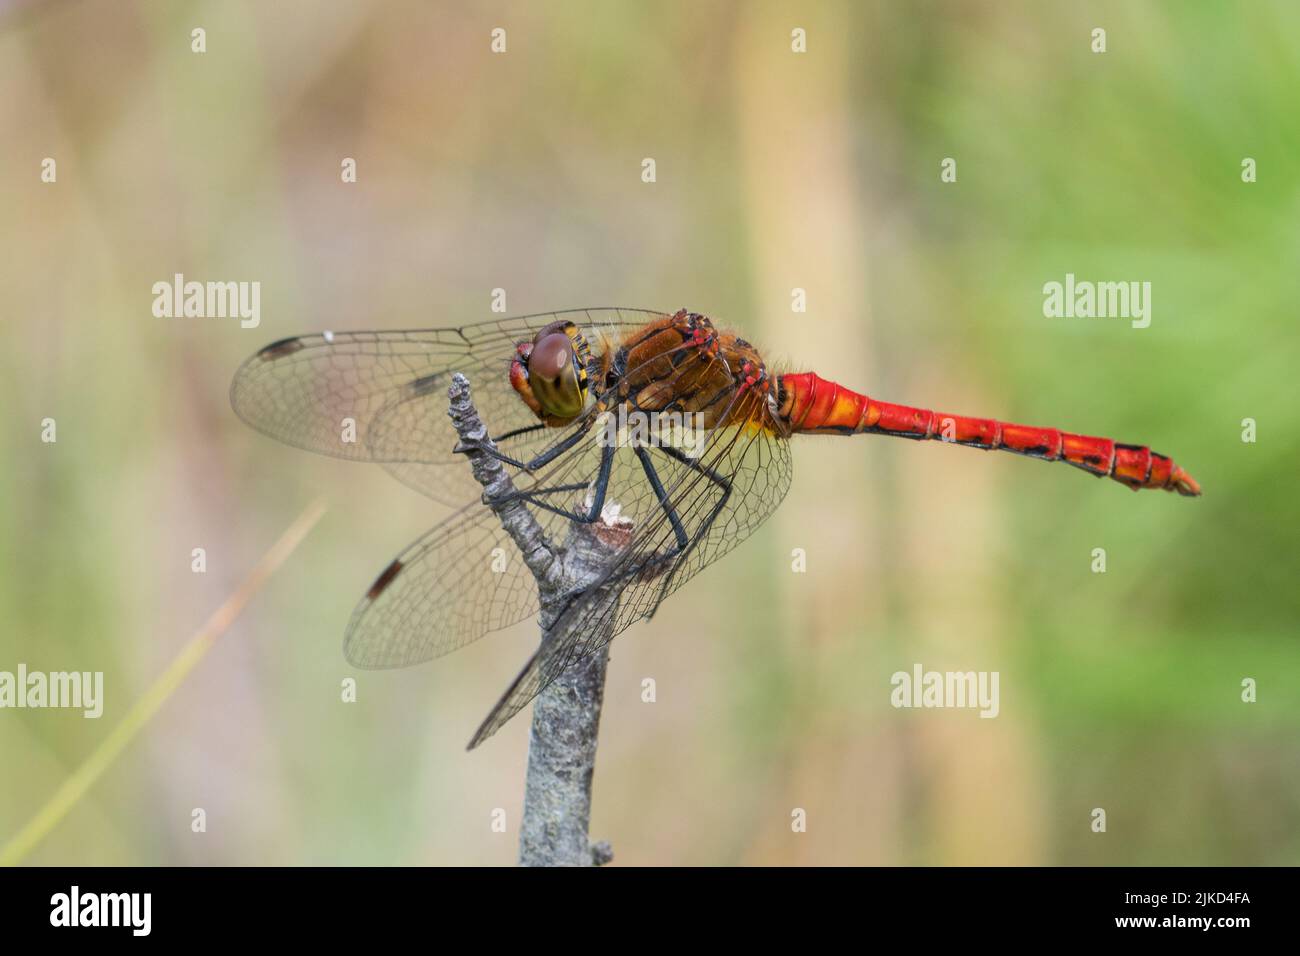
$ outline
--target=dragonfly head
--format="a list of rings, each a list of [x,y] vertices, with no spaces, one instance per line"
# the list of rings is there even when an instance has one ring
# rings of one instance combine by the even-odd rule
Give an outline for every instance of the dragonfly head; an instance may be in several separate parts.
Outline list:
[[[585,406],[588,392],[587,365],[588,351],[585,341],[573,322],[556,322],[541,329],[531,343],[518,343],[510,373],[511,384],[539,417],[567,420],[578,416]]]

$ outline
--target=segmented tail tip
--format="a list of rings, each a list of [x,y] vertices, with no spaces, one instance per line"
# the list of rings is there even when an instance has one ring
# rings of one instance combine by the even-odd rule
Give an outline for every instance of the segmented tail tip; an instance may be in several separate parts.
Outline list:
[[[1180,495],[1194,497],[1202,495],[1202,491],[1198,483],[1185,471],[1176,465],[1174,473],[1171,478],[1172,488],[1177,491]]]

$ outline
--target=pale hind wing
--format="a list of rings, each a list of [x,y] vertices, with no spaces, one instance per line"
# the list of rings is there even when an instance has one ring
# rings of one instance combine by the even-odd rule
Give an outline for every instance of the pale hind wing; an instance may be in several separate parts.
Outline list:
[[[496,513],[477,500],[434,527],[405,549],[381,571],[354,611],[345,636],[345,657],[362,669],[404,667],[439,657],[470,643],[490,631],[506,627],[538,612],[537,583]],[[581,507],[600,460],[600,446],[585,434],[592,427],[590,423],[550,432],[556,441],[580,432],[582,438],[562,458],[560,468],[574,488],[538,495],[538,500],[566,509]],[[539,508],[531,508],[549,546],[563,541],[570,524],[569,517]],[[517,475],[513,484],[522,493],[536,493],[545,478],[550,489],[554,468],[543,476]],[[470,474],[470,462],[459,456],[461,469]],[[626,480],[617,469],[612,477],[617,483]]]
[[[354,611],[344,638],[344,657],[357,668],[372,669],[404,667],[439,657],[477,640],[487,632],[506,627],[535,613],[538,607],[537,586],[494,513],[476,503],[461,510],[417,539],[384,568]]]

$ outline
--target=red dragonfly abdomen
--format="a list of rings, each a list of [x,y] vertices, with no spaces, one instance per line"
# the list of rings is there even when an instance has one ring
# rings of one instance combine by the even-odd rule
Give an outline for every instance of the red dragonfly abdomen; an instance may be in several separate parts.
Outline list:
[[[1062,460],[1100,477],[1109,477],[1136,490],[1147,487],[1174,490],[1187,497],[1201,494],[1199,484],[1170,458],[1155,452],[1146,446],[1122,444],[1108,438],[1079,435],[1063,431],[935,412],[931,410],[877,401],[811,373],[787,374],[780,378],[780,414],[792,432],[832,434],[877,433],[920,440],[933,439],[990,450],[1001,449],[1051,461]]]

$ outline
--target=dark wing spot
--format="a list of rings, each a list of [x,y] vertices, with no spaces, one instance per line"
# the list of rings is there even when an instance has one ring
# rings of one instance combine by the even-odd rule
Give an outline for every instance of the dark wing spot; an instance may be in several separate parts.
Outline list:
[[[258,357],[264,360],[274,360],[295,353],[305,347],[300,337],[291,337],[276,341],[266,346],[257,353]]]
[[[414,396],[421,396],[426,395],[434,391],[438,386],[441,376],[440,372],[428,375],[423,376],[414,380],[407,385],[407,390]]]
[[[373,601],[388,587],[403,567],[401,560],[394,560],[378,577],[367,592],[367,598]]]

